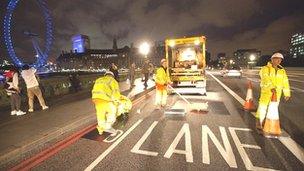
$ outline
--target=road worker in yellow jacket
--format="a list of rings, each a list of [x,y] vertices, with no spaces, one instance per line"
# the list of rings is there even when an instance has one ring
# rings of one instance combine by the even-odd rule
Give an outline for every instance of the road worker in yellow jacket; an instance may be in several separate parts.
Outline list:
[[[114,79],[114,75],[111,71],[107,71],[104,75],[96,80],[92,91],[92,101],[93,101],[95,105],[98,124],[97,128],[100,135],[104,132],[115,133],[116,133],[116,130],[112,128],[112,126],[116,120],[117,108],[117,104],[119,104],[119,100],[121,96],[118,82]]]
[[[271,62],[268,62],[267,65],[262,67],[259,74],[261,79],[260,83],[261,91],[259,102],[259,106],[256,114],[257,122],[257,129],[261,129],[263,125],[267,111],[268,106],[271,100],[272,93],[276,92],[277,97],[277,101],[279,102],[283,91],[284,98],[286,101],[289,100],[290,96],[290,91],[288,78],[285,70],[280,64],[284,58],[282,54],[280,53],[274,53],[271,58]]]
[[[167,63],[166,59],[162,59],[161,62],[161,67],[159,67],[156,71],[155,79],[156,87],[156,106],[157,104],[158,108],[163,107],[165,107],[167,102],[167,84],[170,84],[171,82],[169,77],[167,73]]]

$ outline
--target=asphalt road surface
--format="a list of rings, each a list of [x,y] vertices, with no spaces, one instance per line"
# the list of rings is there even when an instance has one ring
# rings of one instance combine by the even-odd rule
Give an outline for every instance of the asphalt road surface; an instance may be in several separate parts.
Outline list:
[[[276,170],[304,170],[304,163],[303,149],[294,142],[286,132],[278,139],[271,139],[261,136],[255,129],[255,121],[252,113],[243,111],[241,101],[245,99],[247,78],[222,78],[214,73],[210,73],[213,75],[208,75],[207,92],[207,96],[195,95],[184,95],[192,103],[208,102],[209,105],[208,112],[203,112],[189,111],[185,116],[181,115],[164,115],[165,109],[159,110],[155,108],[154,103],[155,92],[153,91],[135,102],[132,111],[127,118],[122,118],[115,124],[115,128],[120,129],[120,136],[112,137],[107,134],[100,137],[95,129],[83,136],[76,142],[35,166],[32,170],[226,170],[230,169],[245,170],[261,170],[265,169]],[[189,105],[175,94],[171,94],[168,99],[168,108],[181,108],[185,109]],[[304,103],[296,100],[302,95],[294,93],[293,100],[289,103]],[[252,79],[259,79],[253,74]],[[228,85],[225,89],[221,84]],[[291,85],[296,87],[298,85],[292,83]],[[256,92],[257,86],[255,84],[254,89]],[[255,92],[253,96],[259,96]]]

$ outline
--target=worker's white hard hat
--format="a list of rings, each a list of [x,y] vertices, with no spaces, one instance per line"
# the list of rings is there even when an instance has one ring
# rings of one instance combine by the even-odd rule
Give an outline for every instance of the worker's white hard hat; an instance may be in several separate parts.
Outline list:
[[[109,71],[106,71],[105,75],[110,75],[114,77],[114,76],[113,72]]]
[[[283,55],[280,53],[274,53],[271,57],[271,59],[275,57],[279,58],[284,59]]]

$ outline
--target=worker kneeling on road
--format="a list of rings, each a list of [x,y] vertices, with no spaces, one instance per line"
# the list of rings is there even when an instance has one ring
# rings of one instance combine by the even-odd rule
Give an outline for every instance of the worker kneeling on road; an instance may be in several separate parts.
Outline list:
[[[161,65],[156,71],[155,81],[156,85],[156,104],[158,108],[165,107],[167,103],[167,84],[170,84],[171,82],[169,77],[167,73],[167,63],[166,59],[162,59],[161,61]]]
[[[116,120],[117,109],[117,105],[121,103],[119,101],[121,97],[121,96],[118,82],[114,79],[114,75],[111,71],[107,71],[104,75],[96,80],[92,91],[92,101],[93,101],[95,105],[98,124],[97,128],[100,135],[104,132],[108,132],[114,134],[116,133],[116,131],[112,126]]]
[[[282,54],[280,53],[276,53],[272,55],[271,60],[267,65],[262,67],[260,71],[260,75],[261,81],[260,83],[261,91],[259,102],[259,106],[256,115],[256,126],[258,129],[262,129],[263,125],[266,115],[268,106],[271,100],[272,93],[276,92],[277,98],[279,102],[283,91],[285,101],[289,100],[290,96],[290,90],[288,78],[285,70],[280,64],[284,58]]]

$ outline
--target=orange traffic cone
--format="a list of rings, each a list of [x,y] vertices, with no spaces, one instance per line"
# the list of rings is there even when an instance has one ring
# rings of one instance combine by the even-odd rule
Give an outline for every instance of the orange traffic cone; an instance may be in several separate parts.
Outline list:
[[[279,117],[278,107],[279,103],[277,102],[277,98],[276,93],[275,91],[272,95],[270,104],[269,104],[267,113],[263,129],[264,135],[267,137],[276,137],[280,135],[281,133],[281,131]]]
[[[254,110],[255,108],[253,102],[253,97],[252,84],[250,80],[248,83],[248,87],[247,91],[246,100],[244,104],[244,109],[250,111],[250,110]]]

